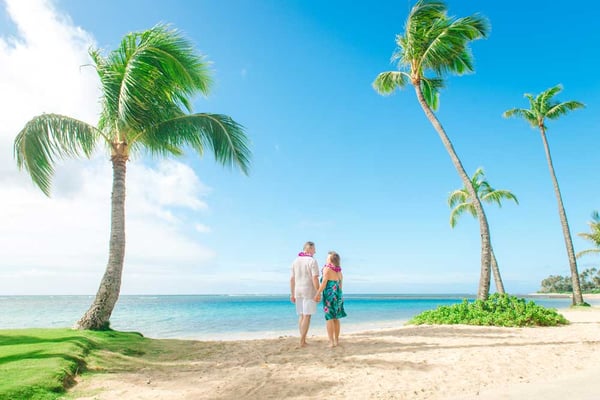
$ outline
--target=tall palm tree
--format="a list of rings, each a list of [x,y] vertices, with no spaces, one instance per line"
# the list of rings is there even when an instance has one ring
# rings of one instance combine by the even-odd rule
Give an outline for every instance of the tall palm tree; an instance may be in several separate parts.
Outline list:
[[[391,59],[397,63],[398,71],[391,71],[380,73],[372,84],[376,91],[383,95],[387,95],[409,84],[413,86],[420,106],[438,134],[451,159],[464,185],[473,199],[473,206],[479,219],[481,238],[481,272],[477,298],[484,300],[488,298],[490,283],[490,264],[491,252],[488,222],[481,203],[449,137],[434,113],[437,109],[439,90],[443,85],[443,75],[447,73],[463,74],[473,71],[473,64],[468,45],[471,41],[486,37],[489,29],[487,21],[483,17],[476,15],[460,18],[448,17],[445,3],[437,0],[419,0],[411,10],[405,24],[404,33],[396,36],[397,49]]]
[[[595,248],[584,250],[576,254],[577,258],[587,254],[600,253],[600,215],[597,211],[593,211],[592,216],[592,221],[588,222],[588,224],[590,227],[590,233],[578,233],[578,237],[579,236],[591,242],[595,247]]]
[[[496,203],[501,208],[503,199],[515,201],[518,205],[518,200],[514,194],[507,190],[494,189],[485,178],[484,170],[481,167],[476,170],[471,179],[472,184],[480,200],[487,203]],[[463,188],[454,191],[449,195],[448,202],[451,209],[450,220],[451,227],[455,228],[459,216],[467,212],[477,218],[477,214],[467,188]],[[490,243],[491,259],[491,268],[498,293],[504,294],[505,290],[496,258],[493,250],[493,246]]]
[[[146,31],[126,34],[117,49],[104,56],[96,48],[89,51],[100,80],[102,91],[100,118],[97,127],[67,116],[52,114],[43,114],[35,117],[26,124],[14,140],[14,152],[18,166],[27,170],[36,185],[49,197],[55,161],[70,157],[90,156],[99,142],[109,151],[113,169],[111,208],[111,226],[108,263],[93,304],[76,324],[79,329],[104,329],[108,327],[110,316],[119,297],[125,249],[125,191],[126,165],[132,151],[144,151],[161,156],[182,154],[185,147],[202,155],[206,148],[211,150],[217,162],[226,165],[239,167],[246,174],[248,170],[250,153],[247,138],[242,127],[226,115],[203,113],[192,113],[191,98],[198,93],[207,94],[211,84],[210,71],[204,57],[196,52],[191,42],[178,31],[166,25],[158,25]]]
[[[534,128],[538,128],[540,131],[550,173],[558,205],[558,210],[568,257],[573,285],[573,305],[581,305],[585,304],[582,296],[575,254],[567,218],[564,207],[561,193],[555,172],[546,133],[547,128],[545,124],[545,119],[556,119],[561,116],[566,114],[570,111],[585,107],[583,103],[576,101],[559,102],[553,97],[562,91],[562,85],[557,85],[546,90],[534,97],[531,93],[523,95],[529,100],[530,109],[516,108],[510,109],[503,113],[504,118],[515,117],[520,117],[524,119]]]

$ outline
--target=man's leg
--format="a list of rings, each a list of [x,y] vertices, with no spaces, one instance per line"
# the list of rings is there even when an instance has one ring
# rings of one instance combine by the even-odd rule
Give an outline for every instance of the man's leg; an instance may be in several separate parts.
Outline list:
[[[309,329],[311,317],[311,315],[303,314],[300,319],[300,342],[301,346],[305,346],[306,344],[306,337]]]

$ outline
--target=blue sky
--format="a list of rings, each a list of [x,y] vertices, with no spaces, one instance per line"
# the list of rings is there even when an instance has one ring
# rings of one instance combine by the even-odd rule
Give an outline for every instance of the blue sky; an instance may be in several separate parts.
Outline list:
[[[341,253],[348,292],[425,293],[475,293],[479,276],[479,235],[476,221],[465,215],[454,230],[449,225],[448,193],[462,185],[446,152],[410,89],[382,98],[370,86],[377,73],[395,68],[389,61],[412,1],[339,2],[255,0],[187,2],[111,1],[57,0],[37,3],[40,19],[56,19],[56,31],[67,25],[73,33],[58,37],[56,47],[71,39],[73,54],[81,54],[82,41],[110,51],[125,33],[167,21],[184,32],[213,64],[215,83],[211,96],[195,100],[195,110],[228,114],[245,126],[252,143],[253,158],[250,176],[218,167],[210,156],[200,159],[193,155],[167,164],[142,156],[129,164],[131,194],[126,207],[135,227],[129,233],[123,293],[287,293],[289,265],[305,240],[315,240],[320,264],[329,249]],[[541,280],[551,274],[568,275],[568,265],[554,195],[539,133],[522,121],[502,119],[503,110],[527,106],[523,92],[535,94],[559,83],[565,87],[558,99],[583,101],[588,107],[549,123],[548,137],[577,252],[589,246],[575,235],[586,230],[591,211],[600,208],[596,146],[600,124],[600,81],[597,76],[599,34],[592,19],[600,6],[589,0],[575,7],[542,1],[510,2],[447,2],[452,15],[463,16],[478,12],[490,19],[491,37],[472,44],[476,73],[460,77],[448,77],[438,114],[469,174],[482,165],[492,186],[513,191],[521,203],[487,208],[493,243],[508,292],[517,293],[536,291]],[[31,245],[31,234],[46,224],[57,238],[65,231],[65,239],[33,251],[40,256],[25,264],[23,255],[5,259],[2,293],[94,293],[106,261],[108,220],[81,206],[81,217],[61,228],[62,214],[84,202],[102,205],[109,194],[93,188],[94,178],[108,183],[110,170],[100,166],[90,175],[72,177],[77,166],[90,167],[84,162],[58,167],[54,196],[50,199],[24,188],[54,219],[41,214],[19,238],[6,228],[0,235],[5,244],[2,256]],[[80,89],[94,80],[93,73],[74,89],[91,109],[68,108],[44,88],[51,76],[35,87],[49,99],[15,121],[13,130],[4,132],[3,158],[12,162],[9,143],[27,119],[39,112],[81,113],[93,121],[97,93]],[[16,1],[0,2],[0,36],[7,61],[12,59],[11,46],[28,41],[15,20],[34,13],[9,11]],[[4,163],[0,179],[9,179],[21,189],[30,185],[28,177]],[[39,67],[67,61],[41,57],[34,43],[26,47]],[[27,214],[24,202],[4,199],[4,213],[15,220],[14,207]],[[579,260],[580,270],[597,264],[598,260],[592,257]],[[81,244],[69,246],[74,229]],[[88,72],[79,72],[78,65],[72,74],[76,80]],[[153,190],[151,176],[162,179]],[[83,181],[88,189],[77,199]],[[157,200],[170,191],[173,198]]]

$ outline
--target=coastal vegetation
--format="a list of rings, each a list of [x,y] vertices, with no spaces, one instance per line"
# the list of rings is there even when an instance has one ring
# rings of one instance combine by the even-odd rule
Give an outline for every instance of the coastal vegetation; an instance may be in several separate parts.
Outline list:
[[[573,289],[572,284],[572,280],[570,276],[549,275],[550,276],[541,281],[541,288],[538,293],[571,293]],[[582,271],[579,275],[579,281],[581,286],[581,290],[585,293],[600,293],[600,270],[596,268],[590,268]]]
[[[78,328],[98,330],[108,328],[110,318],[120,293],[125,250],[125,213],[126,165],[132,153],[146,152],[154,156],[181,156],[187,148],[201,156],[206,150],[210,150],[219,164],[238,167],[244,174],[248,172],[250,155],[249,144],[242,126],[226,115],[207,113],[192,113],[192,96],[199,94],[208,95],[212,81],[207,61],[180,32],[165,25],[158,25],[148,30],[127,34],[116,49],[105,56],[97,49],[89,50],[93,65],[98,74],[102,90],[100,119],[97,126],[63,115],[43,114],[31,119],[14,139],[14,152],[18,167],[26,169],[35,184],[49,197],[55,162],[62,159],[92,155],[100,142],[109,154],[113,170],[109,251],[107,267],[92,305],[76,324]]]
[[[568,258],[571,275],[573,296],[572,297],[573,305],[585,305],[582,294],[575,254],[568,222],[558,181],[556,175],[551,155],[546,133],[547,128],[546,123],[546,119],[556,119],[566,114],[570,111],[583,108],[583,104],[577,101],[572,101],[559,102],[553,98],[563,90],[559,84],[546,90],[534,97],[532,94],[526,93],[524,96],[528,99],[530,108],[529,109],[519,108],[514,108],[506,111],[503,115],[505,118],[516,117],[520,117],[527,121],[532,127],[539,129],[541,136],[556,198],[558,205],[558,210]]]
[[[408,323],[417,325],[424,324],[459,324],[493,326],[514,327],[549,326],[563,325],[568,324],[567,320],[555,310],[542,307],[534,302],[508,295],[495,293],[485,300],[477,300],[470,302],[465,298],[462,303],[446,306],[440,306],[436,309],[426,311],[412,318]]]
[[[444,85],[443,76],[450,73],[460,75],[474,71],[472,56],[469,49],[470,42],[488,36],[489,25],[486,19],[478,15],[456,18],[447,15],[447,7],[444,2],[436,0],[419,0],[411,10],[405,24],[404,33],[396,36],[397,48],[392,57],[397,64],[398,71],[391,71],[380,73],[373,83],[374,90],[383,95],[388,95],[408,85],[412,85],[421,108],[439,136],[459,176],[468,192],[480,224],[481,244],[481,268],[477,298],[483,300],[488,299],[490,288],[490,276],[491,248],[488,222],[483,207],[474,187],[447,133],[435,113],[439,100],[439,91]]]
[[[494,189],[485,178],[485,171],[480,167],[474,172],[471,182],[477,195],[481,201],[488,203],[496,203],[500,208],[502,205],[502,200],[512,200],[518,204],[518,200],[514,194],[508,190]],[[454,191],[449,195],[448,204],[451,209],[450,220],[450,224],[453,229],[456,225],[459,217],[466,212],[470,213],[473,217],[477,218],[477,214],[467,188],[463,187]],[[505,290],[496,258],[490,240],[491,264],[491,268],[498,294],[504,294]]]

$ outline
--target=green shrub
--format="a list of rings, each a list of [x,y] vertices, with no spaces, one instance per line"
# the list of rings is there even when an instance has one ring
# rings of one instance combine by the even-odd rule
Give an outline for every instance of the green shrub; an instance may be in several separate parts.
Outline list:
[[[486,301],[478,300],[471,302],[465,299],[460,303],[449,306],[441,306],[434,310],[428,310],[414,317],[407,323],[416,325],[425,324],[458,324],[515,327],[534,326],[549,326],[564,325],[570,323],[554,309],[549,309],[538,305],[533,301],[527,301],[514,296],[493,294]]]

